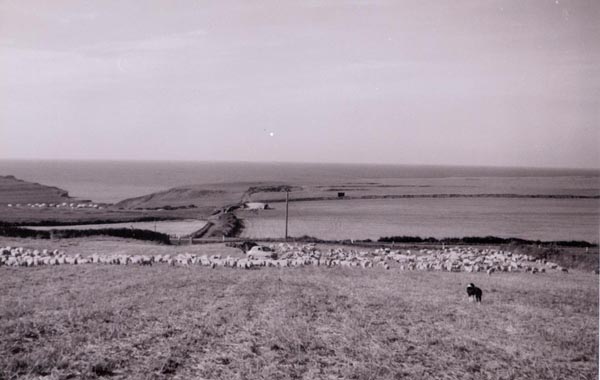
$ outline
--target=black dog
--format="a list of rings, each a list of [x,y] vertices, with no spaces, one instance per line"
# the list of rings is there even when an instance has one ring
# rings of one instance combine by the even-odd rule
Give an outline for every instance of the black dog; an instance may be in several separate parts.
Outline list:
[[[481,302],[482,294],[482,290],[474,285],[475,284],[471,283],[467,286],[467,293],[470,299],[472,296],[476,302]]]

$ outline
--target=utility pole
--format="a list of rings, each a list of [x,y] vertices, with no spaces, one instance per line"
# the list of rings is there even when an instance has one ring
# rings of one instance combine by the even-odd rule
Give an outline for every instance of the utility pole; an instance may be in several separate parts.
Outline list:
[[[285,222],[285,241],[289,240],[288,239],[288,214],[289,196],[289,190],[286,190],[286,203]]]

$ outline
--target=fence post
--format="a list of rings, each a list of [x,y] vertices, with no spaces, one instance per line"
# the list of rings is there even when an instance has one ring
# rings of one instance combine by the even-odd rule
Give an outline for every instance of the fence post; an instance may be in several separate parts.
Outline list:
[[[288,239],[288,218],[289,194],[289,190],[286,190],[286,204],[285,223],[285,240],[287,243]]]

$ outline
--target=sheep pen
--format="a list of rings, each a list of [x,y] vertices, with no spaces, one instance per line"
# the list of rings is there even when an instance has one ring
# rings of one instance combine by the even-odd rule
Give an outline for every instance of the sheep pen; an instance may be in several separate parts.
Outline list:
[[[3,293],[0,302],[0,378],[58,378],[168,379],[173,378],[242,379],[270,378],[342,379],[440,379],[541,379],[598,378],[598,276],[578,269],[566,273],[536,259],[501,249],[482,250],[450,248],[434,252],[379,250],[363,251],[346,247],[323,248],[311,245],[273,245],[279,260],[308,260],[318,250],[322,260],[356,262],[370,260],[374,265],[317,265],[303,261],[302,265],[281,267],[256,266],[249,270],[205,265],[201,261],[231,258],[241,261],[246,257],[222,246],[209,247],[177,247],[101,240],[97,245],[87,242],[76,245],[71,239],[57,248],[40,245],[20,249],[10,242],[10,257],[64,257],[58,264],[31,266],[0,266],[0,282]],[[486,292],[482,305],[468,302],[464,287],[472,281]],[[484,271],[454,270],[460,257],[461,266],[488,265],[498,269],[491,277]],[[139,257],[125,265],[95,262],[93,257]],[[502,271],[502,263],[514,260],[523,266],[513,271]],[[197,259],[173,264],[161,261],[170,252],[170,258]],[[389,256],[389,270],[375,258]],[[526,267],[549,268],[534,275]],[[476,253],[485,257],[480,264],[464,265],[477,260]],[[152,257],[154,266],[144,264],[143,256]],[[98,253],[98,247],[108,247],[106,256]]]

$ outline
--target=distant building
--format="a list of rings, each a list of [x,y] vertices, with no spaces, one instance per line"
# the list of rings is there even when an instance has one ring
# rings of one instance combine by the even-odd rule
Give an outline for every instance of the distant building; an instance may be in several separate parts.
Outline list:
[[[338,197],[338,198],[342,198],[345,197],[345,192],[339,192],[337,193]]]

